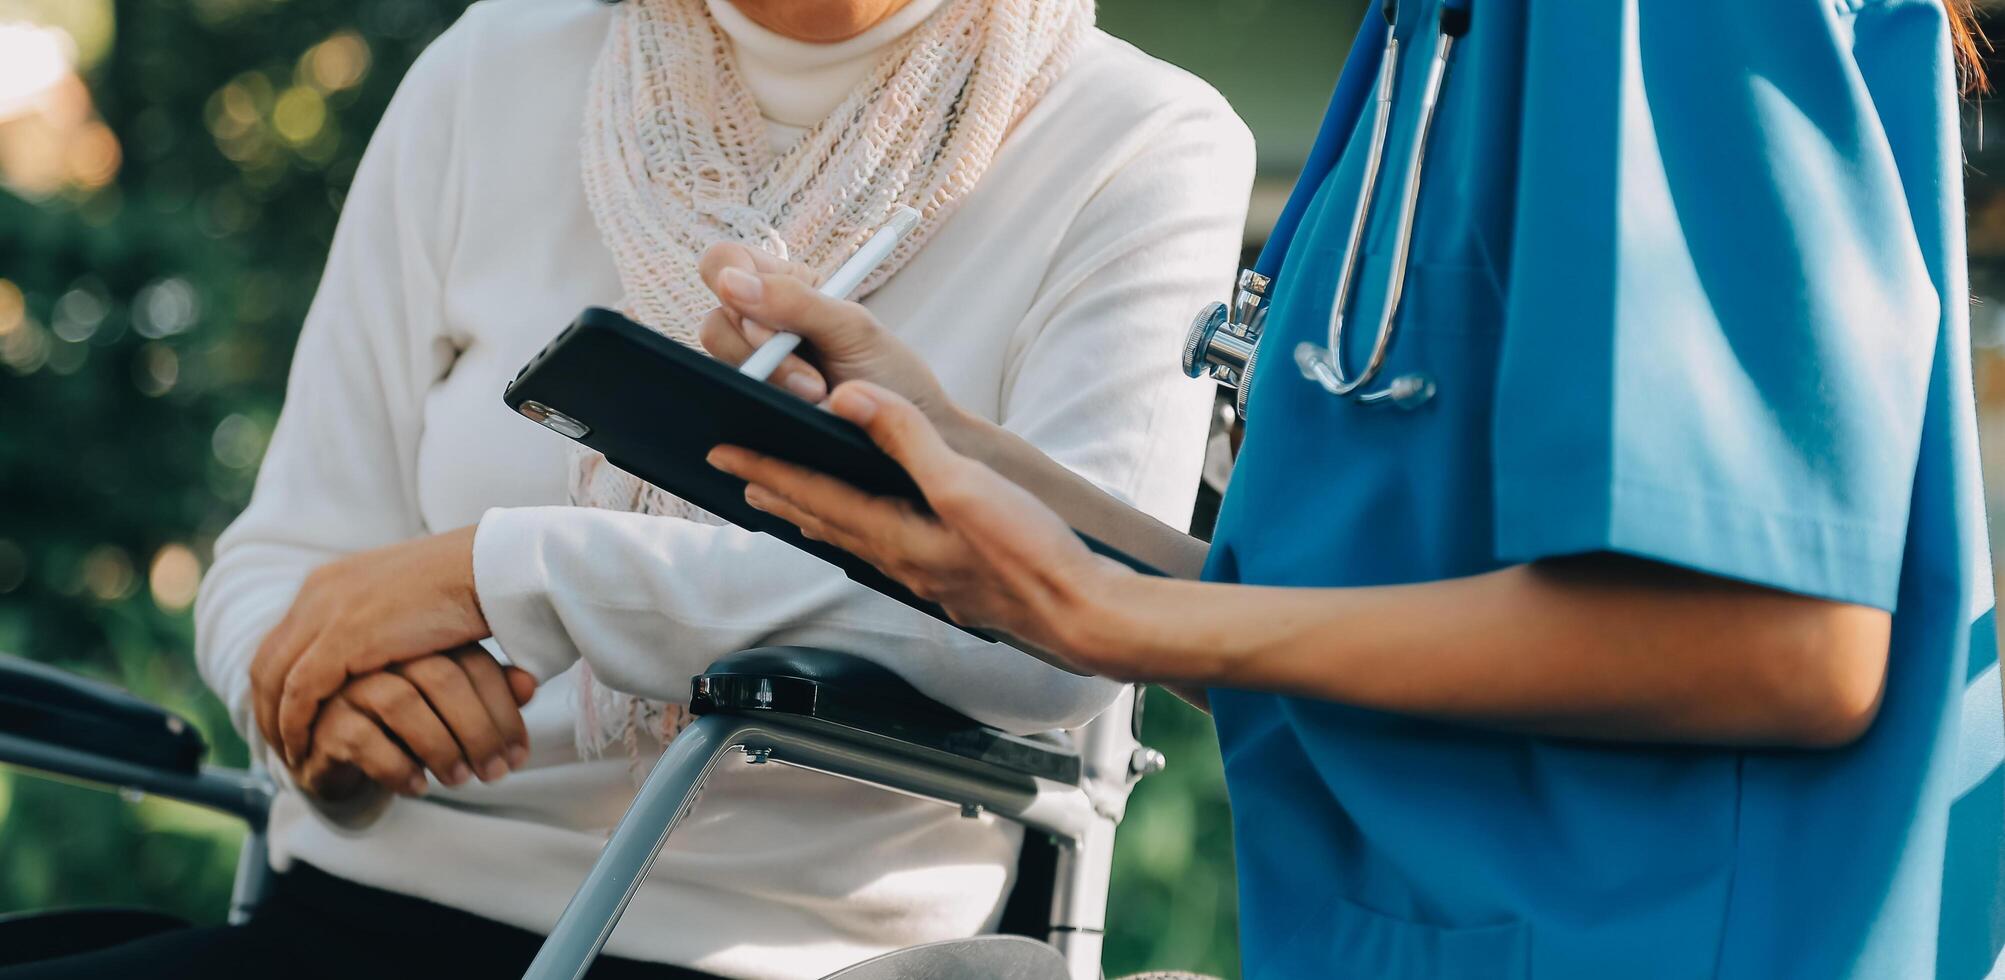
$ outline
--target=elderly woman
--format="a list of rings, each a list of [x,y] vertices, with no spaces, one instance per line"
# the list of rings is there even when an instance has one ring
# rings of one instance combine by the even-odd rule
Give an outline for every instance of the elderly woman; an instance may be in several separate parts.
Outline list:
[[[927,358],[953,398],[1165,523],[1185,523],[1198,476],[1210,391],[1172,370],[1178,324],[1232,269],[1253,162],[1248,133],[1212,89],[1093,29],[1091,0],[493,0],[477,5],[413,67],[356,175],[252,504],[221,540],[197,612],[204,674],[284,783],[269,832],[278,889],[248,926],[193,929],[6,976],[505,976],[524,967],[680,719],[691,676],[731,651],[778,642],[839,648],[881,661],[931,696],[985,722],[1022,732],[1081,723],[1108,704],[1117,688],[975,640],[850,583],[834,568],[699,512],[505,411],[498,394],[514,372],[584,305],[615,305],[685,343],[714,304],[697,268],[706,247],[738,241],[809,272],[831,270],[897,205],[920,208],[924,225],[865,288],[867,308]],[[1019,832],[1002,823],[795,769],[727,766],[641,888],[599,969],[612,976],[814,978],[886,950],[990,928],[1009,889]]]

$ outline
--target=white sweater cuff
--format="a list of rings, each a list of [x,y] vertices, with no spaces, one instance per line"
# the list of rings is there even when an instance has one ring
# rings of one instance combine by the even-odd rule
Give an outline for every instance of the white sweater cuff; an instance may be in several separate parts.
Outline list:
[[[546,528],[565,508],[559,507],[489,508],[477,525],[473,551],[474,576],[477,599],[494,638],[510,662],[545,682],[581,659],[550,598],[543,543]]]

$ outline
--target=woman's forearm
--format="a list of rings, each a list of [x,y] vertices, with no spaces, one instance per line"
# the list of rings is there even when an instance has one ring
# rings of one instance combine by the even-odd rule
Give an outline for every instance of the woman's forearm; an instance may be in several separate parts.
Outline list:
[[[1391,712],[1544,735],[1653,742],[1808,747],[1839,746],[1857,737],[1872,720],[1884,680],[1890,619],[1884,612],[1764,590],[1630,559],[1594,558],[1512,568],[1469,578],[1413,585],[1348,589],[1275,589],[1127,579],[1081,642],[1125,646],[1119,657],[1153,680],[1280,692]]]
[[[792,644],[846,651],[885,666],[932,698],[989,724],[1019,732],[1074,725],[1102,710],[1119,686],[1016,656],[857,586],[826,564],[775,538],[734,527],[598,508],[551,507],[492,509],[482,518],[473,561],[482,607],[501,647],[519,665],[539,676],[555,676],[583,659],[604,683],[616,690],[660,700],[686,700],[691,678],[728,653],[769,644],[780,633]]]
[[[959,411],[951,421],[940,426],[947,443],[958,452],[983,463],[1037,497],[1075,529],[1179,579],[1197,579],[1202,572],[1208,551],[1207,544],[1138,510],[1060,464],[1026,440],[991,421]]]

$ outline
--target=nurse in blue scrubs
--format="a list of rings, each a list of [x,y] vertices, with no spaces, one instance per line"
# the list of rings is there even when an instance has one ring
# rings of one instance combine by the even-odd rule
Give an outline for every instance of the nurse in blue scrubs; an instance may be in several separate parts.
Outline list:
[[[738,449],[719,449],[712,462],[747,479],[752,503],[867,558],[949,611],[1086,671],[1170,684],[1215,712],[1236,816],[1244,969],[1250,978],[1981,978],[1993,973],[2005,935],[2001,703],[1969,362],[1955,30],[1941,0],[1406,0],[1389,29],[1401,42],[1377,207],[1350,242],[1380,109],[1372,97],[1389,27],[1370,17],[1347,66],[1318,154],[1271,251],[1277,279],[1242,454],[1210,549],[1148,523],[998,429],[946,404],[927,371],[858,307],[824,301],[749,251],[720,247],[707,266],[725,307],[706,327],[706,346],[734,361],[775,327],[807,335],[811,353],[785,370],[839,386],[830,401],[911,470],[931,508],[910,508]],[[1358,255],[1344,356],[1355,374],[1396,281],[1405,285],[1382,378],[1425,377],[1433,396],[1405,409],[1332,394],[1288,355],[1325,341],[1337,279]],[[1399,270],[1401,182],[1436,50],[1457,36],[1421,176],[1408,268]],[[1188,579],[1147,578],[1087,552],[1068,523]]]

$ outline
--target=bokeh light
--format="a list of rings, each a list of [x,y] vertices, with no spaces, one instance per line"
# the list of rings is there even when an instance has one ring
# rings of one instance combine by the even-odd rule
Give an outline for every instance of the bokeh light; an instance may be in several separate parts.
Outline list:
[[[80,128],[70,142],[67,155],[68,174],[69,182],[86,190],[96,190],[107,185],[117,173],[122,157],[121,147],[110,129],[101,122],[93,121]]]
[[[0,122],[34,110],[51,90],[72,72],[75,58],[75,45],[67,34],[57,29],[24,22],[0,23]]]
[[[219,462],[232,469],[248,470],[256,466],[262,456],[266,435],[254,420],[243,414],[232,414],[222,420],[213,432],[211,442],[212,453]]]
[[[179,378],[180,370],[179,356],[169,344],[155,341],[140,347],[135,359],[133,373],[135,386],[144,394],[150,397],[156,397],[166,394],[174,388]]]
[[[7,279],[0,278],[0,337],[19,329],[23,325],[26,316],[25,299],[18,285]]]
[[[133,324],[135,332],[146,338],[155,339],[181,333],[194,326],[200,314],[200,305],[192,285],[184,279],[172,277],[153,282],[141,288],[134,297]]]
[[[231,140],[242,136],[259,123],[264,104],[269,104],[270,84],[258,73],[249,73],[230,82],[214,93],[209,102],[208,123],[215,136],[220,140]]]
[[[148,581],[153,600],[164,612],[179,612],[188,608],[196,597],[202,574],[200,561],[189,547],[176,543],[162,547],[154,557],[149,570]]]
[[[88,195],[110,187],[124,158],[120,141],[98,116],[81,75],[110,50],[114,23],[110,0],[0,0],[0,185],[30,200],[45,198],[72,190]],[[104,217],[106,207],[85,213]]]
[[[52,331],[61,340],[76,343],[87,341],[97,334],[108,313],[108,302],[101,285],[94,280],[83,280],[73,287],[59,298],[54,308]]]
[[[320,93],[303,86],[293,86],[279,95],[278,104],[272,107],[272,126],[285,141],[295,146],[304,146],[320,134],[320,127],[327,125],[327,100],[320,97]]]
[[[47,359],[50,339],[46,331],[28,315],[25,298],[21,289],[12,281],[0,277],[0,362],[18,374],[28,374],[40,369]]]
[[[359,84],[366,76],[371,64],[371,53],[366,41],[354,31],[340,31],[310,48],[301,58],[296,74],[299,83],[312,86],[323,94],[348,90]]]
[[[131,595],[137,583],[132,563],[125,550],[114,545],[106,544],[91,549],[86,555],[80,568],[83,587],[96,599],[106,602],[118,601]]]
[[[115,33],[115,18],[112,0],[0,0],[0,23],[27,23],[55,30],[65,36],[68,50],[79,68],[85,70],[95,67],[111,52]]]

